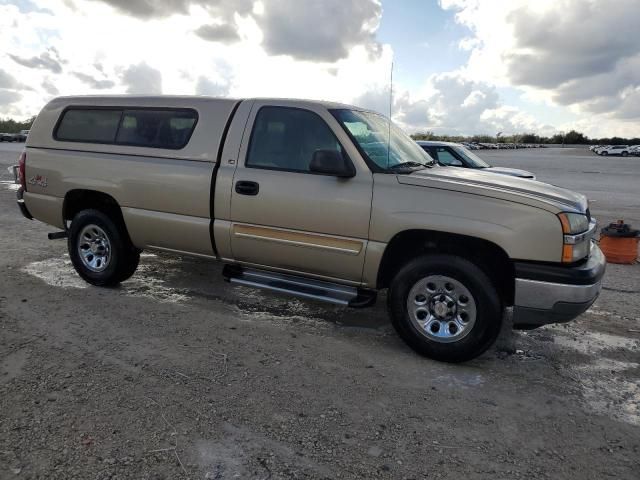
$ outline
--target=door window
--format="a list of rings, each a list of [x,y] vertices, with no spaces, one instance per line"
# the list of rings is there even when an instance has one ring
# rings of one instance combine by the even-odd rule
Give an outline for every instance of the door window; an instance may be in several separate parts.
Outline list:
[[[437,147],[437,153],[438,161],[441,165],[454,166],[462,166],[462,162],[454,156],[454,154],[447,149],[443,147]]]
[[[334,150],[342,152],[339,142],[324,120],[314,113],[303,109],[280,107],[262,107],[256,117],[246,161],[246,167],[303,172],[309,172],[309,167],[313,154],[317,150]]]

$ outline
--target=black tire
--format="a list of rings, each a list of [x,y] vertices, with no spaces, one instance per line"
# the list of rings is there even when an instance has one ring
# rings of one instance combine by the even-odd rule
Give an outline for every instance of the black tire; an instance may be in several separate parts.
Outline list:
[[[73,265],[78,274],[88,283],[98,286],[114,286],[131,277],[137,268],[141,252],[133,246],[122,222],[115,222],[106,214],[97,210],[90,209],[79,212],[73,219],[68,234],[68,250]],[[87,227],[96,226],[104,235],[108,241],[108,260],[102,264],[103,268],[101,271],[94,271],[87,265],[80,252],[79,246],[83,241],[81,236]]]
[[[621,155],[623,156],[621,157],[626,157],[628,156],[628,152],[624,151],[623,151]]]
[[[599,155],[604,156],[608,156],[608,152],[604,151],[606,152],[603,152]]]
[[[479,268],[468,260],[457,256],[445,254],[433,254],[416,258],[401,269],[392,281],[388,296],[388,306],[393,326],[404,341],[419,354],[440,361],[456,363],[470,360],[482,354],[494,343],[500,331],[503,313],[503,309],[499,294],[490,278]],[[469,323],[469,330],[457,341],[450,340],[450,343],[441,343],[430,338],[428,333],[419,331],[408,311],[408,297],[413,287],[427,277],[436,275],[447,277],[460,283],[471,294],[475,310],[474,323]]]

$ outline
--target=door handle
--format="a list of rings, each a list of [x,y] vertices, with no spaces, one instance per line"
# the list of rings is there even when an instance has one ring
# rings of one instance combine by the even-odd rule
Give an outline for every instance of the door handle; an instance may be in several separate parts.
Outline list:
[[[257,182],[249,181],[237,181],[235,185],[235,191],[239,194],[243,195],[256,196],[259,191],[259,185]]]

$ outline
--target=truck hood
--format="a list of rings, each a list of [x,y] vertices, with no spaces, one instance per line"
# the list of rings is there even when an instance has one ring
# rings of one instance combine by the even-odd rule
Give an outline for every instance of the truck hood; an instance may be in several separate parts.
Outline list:
[[[529,171],[518,169],[502,167],[488,167],[481,170],[490,173],[496,173],[505,175],[509,175],[517,177],[535,179],[535,175]]]
[[[498,175],[478,169],[451,168],[434,166],[433,168],[421,170],[408,174],[401,174],[397,177],[400,184],[446,189],[503,199],[527,204],[552,211],[572,211],[585,213],[588,207],[587,199],[584,195],[553,185],[528,179],[507,175]]]

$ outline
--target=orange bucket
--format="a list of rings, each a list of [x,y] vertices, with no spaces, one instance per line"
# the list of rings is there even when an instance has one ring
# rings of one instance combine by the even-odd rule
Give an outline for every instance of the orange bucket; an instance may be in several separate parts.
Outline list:
[[[624,264],[631,264],[635,263],[638,257],[639,231],[633,230],[620,219],[616,224],[613,223],[602,229],[599,244],[602,251],[609,263]]]

